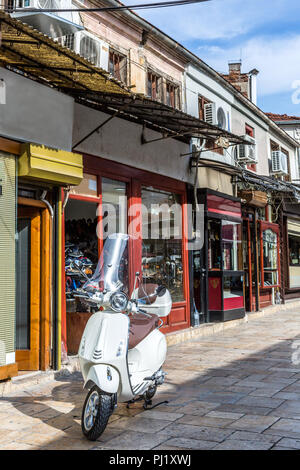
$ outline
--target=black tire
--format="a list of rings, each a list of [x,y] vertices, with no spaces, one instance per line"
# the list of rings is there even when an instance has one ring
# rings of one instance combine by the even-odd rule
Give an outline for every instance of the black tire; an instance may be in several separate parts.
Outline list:
[[[81,425],[83,433],[88,440],[95,441],[104,431],[107,425],[108,420],[113,411],[112,402],[112,396],[104,393],[95,385],[89,392],[85,400],[82,412]],[[94,396],[96,399],[96,394],[98,397],[98,402],[95,406],[96,410],[96,414],[91,419],[91,427],[87,426],[86,420],[89,418],[86,415],[86,409],[90,399],[92,401]]]

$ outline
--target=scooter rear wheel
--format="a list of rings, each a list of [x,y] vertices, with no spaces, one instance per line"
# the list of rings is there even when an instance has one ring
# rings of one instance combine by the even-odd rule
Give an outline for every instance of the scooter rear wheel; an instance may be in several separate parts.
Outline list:
[[[83,408],[82,413],[81,425],[83,434],[90,440],[95,441],[104,431],[107,425],[108,420],[113,411],[112,404],[112,396],[102,393],[100,389],[95,385],[89,392],[85,400]]]

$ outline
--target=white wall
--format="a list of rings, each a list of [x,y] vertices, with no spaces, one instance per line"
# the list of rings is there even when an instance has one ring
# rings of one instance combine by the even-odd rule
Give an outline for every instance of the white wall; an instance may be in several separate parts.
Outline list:
[[[74,104],[73,99],[46,86],[37,83],[20,75],[9,71],[0,67],[0,79],[3,79],[6,87],[6,104],[0,104],[0,136],[7,137],[21,141],[42,144],[51,147],[70,151],[72,146],[72,135]]]
[[[254,128],[254,136],[256,140],[256,150],[258,163],[257,164],[257,173],[263,175],[269,175],[269,165],[268,160],[269,156],[268,133],[268,125],[253,113],[241,104],[236,101],[233,107],[232,112],[232,132],[237,135],[241,136],[245,135],[245,128],[246,124]]]
[[[171,138],[141,145],[142,125],[134,123],[115,117],[97,132],[93,134],[79,146],[76,147],[76,151],[102,157],[106,159],[118,162],[137,168],[149,171],[186,182],[193,182],[193,172],[189,172],[189,156],[181,158],[180,154],[189,152],[189,145]],[[73,145],[107,119],[108,115],[93,109],[75,103],[75,115],[74,122]],[[162,134],[146,129],[146,140],[151,139],[160,138]]]
[[[199,69],[190,64],[186,68],[185,92],[186,98],[186,112],[196,117],[199,117],[198,102],[198,96],[200,95],[215,103],[217,108],[221,107],[224,109],[226,116],[228,125],[227,130],[231,130],[231,104],[233,101],[233,97],[226,88],[208,76]],[[229,116],[229,123],[228,120],[228,114]]]

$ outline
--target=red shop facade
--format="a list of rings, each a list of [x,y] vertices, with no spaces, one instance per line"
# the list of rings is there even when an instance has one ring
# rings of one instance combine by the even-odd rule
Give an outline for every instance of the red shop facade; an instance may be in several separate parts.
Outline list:
[[[188,328],[190,324],[190,301],[187,241],[186,198],[186,186],[184,182],[101,158],[84,154],[84,178],[79,186],[71,188],[63,212],[63,251],[66,255],[63,260],[62,299],[62,343],[69,354],[76,354],[85,324],[92,313],[72,296],[72,290],[76,288],[80,282],[67,270],[71,259],[84,259],[86,264],[86,273],[91,274],[96,264],[103,245],[103,237],[96,236],[107,231],[105,207],[108,204],[115,209],[109,220],[118,232],[127,233],[134,236],[130,238],[128,260],[129,291],[133,289],[135,272],[140,272],[144,282],[154,282],[165,285],[170,291],[173,302],[172,310],[161,330],[166,333]],[[173,227],[175,218],[173,211],[174,204],[180,207],[180,225],[181,237],[174,237]],[[167,237],[160,233],[163,223],[169,223],[171,236]],[[170,208],[163,216],[156,213],[159,205]],[[153,224],[160,235],[152,239]]]
[[[199,322],[214,322],[227,321],[244,317],[245,313],[244,298],[244,276],[242,244],[242,219],[240,199],[209,189],[198,189],[198,203],[203,205],[204,213],[204,233],[203,248],[193,252],[193,285],[194,305],[199,313]]]

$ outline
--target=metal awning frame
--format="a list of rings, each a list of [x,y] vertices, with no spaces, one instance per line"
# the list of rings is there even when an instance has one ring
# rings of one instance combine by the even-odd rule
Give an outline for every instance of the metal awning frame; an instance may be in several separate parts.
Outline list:
[[[0,27],[1,31],[0,54],[0,64],[8,69],[63,92],[73,97],[76,102],[114,116],[142,124],[144,129],[149,128],[160,133],[162,137],[147,140],[144,133],[141,143],[145,144],[169,138],[176,138],[188,143],[192,137],[215,140],[221,137],[228,139],[229,143],[250,145],[244,139],[218,127],[209,124],[193,116],[142,95],[133,93],[131,89],[112,77],[109,73],[95,66],[82,57],[31,27],[5,13],[0,10]],[[99,123],[94,132],[105,124]]]

